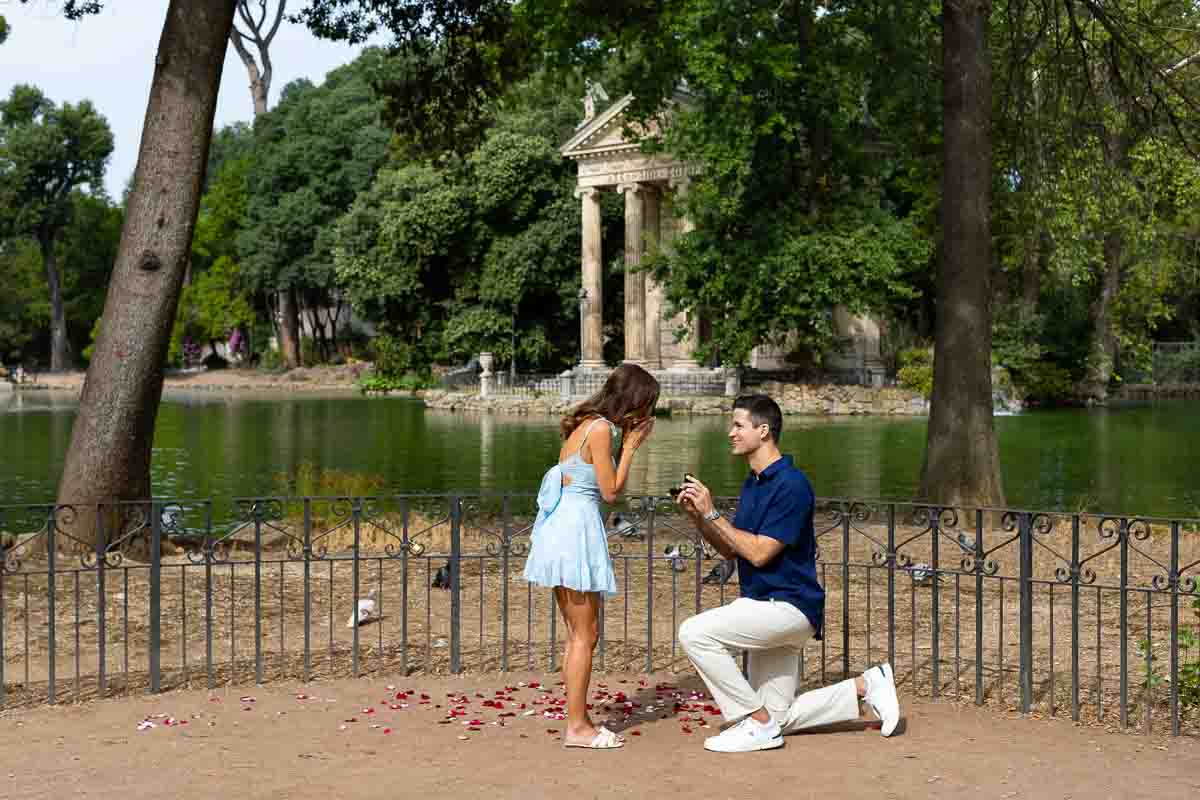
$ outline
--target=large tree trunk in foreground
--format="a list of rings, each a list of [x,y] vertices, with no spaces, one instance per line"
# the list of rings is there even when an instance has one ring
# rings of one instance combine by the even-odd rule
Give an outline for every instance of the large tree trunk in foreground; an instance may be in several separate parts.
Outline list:
[[[987,30],[990,0],[945,0],[943,5],[944,159],[942,209],[943,237],[937,281],[934,380],[920,492],[923,498],[943,505],[1002,506],[1004,502],[993,417],[991,367],[991,253],[990,228],[991,143],[990,138],[991,90]]]
[[[73,365],[69,341],[67,335],[66,323],[60,276],[57,265],[53,239],[49,235],[43,234],[38,237],[50,293],[51,313],[51,355],[50,370],[55,373],[70,369]]]
[[[149,499],[151,450],[170,336],[197,217],[223,63],[236,0],[171,0],[160,41],[132,190],[93,357],[87,374],[58,493],[59,504],[76,504],[78,513],[63,532],[84,545],[95,541],[97,515],[80,506],[112,501]]]

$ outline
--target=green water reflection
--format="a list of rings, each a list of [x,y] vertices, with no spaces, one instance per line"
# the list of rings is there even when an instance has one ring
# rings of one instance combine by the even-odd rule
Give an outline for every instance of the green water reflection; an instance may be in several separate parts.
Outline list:
[[[355,395],[218,394],[197,392],[167,394],[156,429],[153,481],[156,494],[166,497],[251,496],[275,491],[275,476],[307,461],[329,468],[378,474],[395,490],[502,489],[531,490],[558,450],[557,421],[551,418],[453,414],[425,411],[418,402],[397,398],[365,398]],[[1039,412],[997,418],[1005,486],[1010,505],[1046,509],[1087,509],[1161,515],[1200,515],[1200,498],[1192,458],[1200,403],[1167,402],[1110,409]],[[910,499],[917,486],[925,432],[924,418],[787,418],[783,446],[810,475],[821,496]],[[0,503],[42,502],[53,497],[77,404],[61,393],[26,392],[0,396]],[[664,492],[685,469],[696,473],[722,493],[735,493],[745,475],[743,463],[728,454],[724,419],[679,417],[659,420],[653,438],[636,461],[629,490]]]

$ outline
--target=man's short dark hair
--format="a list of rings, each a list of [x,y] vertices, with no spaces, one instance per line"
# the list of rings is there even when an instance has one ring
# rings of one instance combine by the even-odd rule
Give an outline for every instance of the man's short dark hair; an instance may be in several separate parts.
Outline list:
[[[734,410],[742,409],[746,410],[755,426],[767,424],[769,427],[771,438],[777,444],[781,441],[783,417],[780,407],[771,397],[763,394],[753,394],[751,395],[743,395],[736,398],[733,405]]]

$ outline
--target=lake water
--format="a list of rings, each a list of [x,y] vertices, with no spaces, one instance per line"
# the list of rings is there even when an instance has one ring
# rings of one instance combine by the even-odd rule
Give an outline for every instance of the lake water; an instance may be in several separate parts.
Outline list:
[[[426,411],[418,401],[401,398],[366,398],[354,395],[168,392],[158,416],[152,479],[156,496],[180,498],[239,497],[278,493],[278,477],[308,462],[327,468],[378,475],[392,491],[515,489],[531,491],[558,451],[557,418],[454,414]],[[1105,511],[1154,515],[1200,515],[1200,483],[1193,458],[1200,424],[1200,402],[1181,401],[1103,409],[1030,412],[996,419],[1008,505],[1026,508]],[[925,418],[787,417],[782,447],[808,472],[819,495],[829,497],[910,499],[917,488],[925,438]],[[0,396],[0,504],[45,502],[54,496],[77,405],[75,397],[58,392],[19,392]],[[720,493],[736,493],[745,474],[744,462],[729,455],[724,417],[680,417],[658,420],[652,439],[637,456],[628,492],[664,492],[686,470],[698,475]]]

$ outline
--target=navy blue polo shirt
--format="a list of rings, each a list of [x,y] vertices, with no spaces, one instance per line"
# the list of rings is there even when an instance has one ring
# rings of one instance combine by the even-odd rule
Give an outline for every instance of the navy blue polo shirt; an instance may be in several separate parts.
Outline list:
[[[741,596],[757,600],[773,600],[789,602],[804,613],[816,631],[815,638],[822,639],[825,593],[817,579],[815,558],[816,550],[814,523],[814,495],[809,479],[794,465],[791,456],[782,456],[757,475],[752,472],[744,482],[733,523],[736,528],[755,534],[768,536],[784,543],[785,547],[772,561],[762,567],[756,567],[742,557],[737,558]]]

